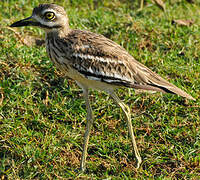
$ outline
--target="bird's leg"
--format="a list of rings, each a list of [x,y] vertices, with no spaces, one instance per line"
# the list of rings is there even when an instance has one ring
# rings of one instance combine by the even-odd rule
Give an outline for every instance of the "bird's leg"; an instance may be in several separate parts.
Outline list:
[[[86,168],[86,163],[87,151],[89,139],[90,134],[92,125],[93,125],[92,108],[91,110],[89,99],[88,93],[88,89],[83,89],[83,93],[86,104],[87,112],[87,119],[86,128],[84,136],[84,140],[83,149],[81,161],[80,166],[81,171],[83,171],[84,172]]]
[[[128,129],[130,137],[131,137],[132,143],[134,150],[137,161],[137,168],[139,168],[142,161],[142,160],[139,153],[136,142],[133,130],[131,119],[130,108],[122,102],[119,98],[115,93],[116,92],[113,91],[109,92],[109,93],[116,102],[122,109],[126,117],[127,121]]]
[[[141,11],[143,9],[144,1],[145,0],[140,0],[140,7],[139,11]]]

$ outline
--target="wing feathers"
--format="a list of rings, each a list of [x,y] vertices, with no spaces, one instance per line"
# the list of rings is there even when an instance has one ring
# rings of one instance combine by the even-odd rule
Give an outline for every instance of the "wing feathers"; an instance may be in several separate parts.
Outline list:
[[[80,73],[89,79],[100,81],[119,86],[131,87],[136,89],[140,89],[157,91],[177,94],[186,98],[195,100],[194,98],[182,90],[165,80],[145,66],[137,61],[123,48],[116,43],[108,39],[101,35],[90,32],[77,30],[73,30],[64,40],[63,43],[68,45],[67,46],[63,45],[71,53],[70,55],[71,57],[69,62],[71,66],[75,69]]]

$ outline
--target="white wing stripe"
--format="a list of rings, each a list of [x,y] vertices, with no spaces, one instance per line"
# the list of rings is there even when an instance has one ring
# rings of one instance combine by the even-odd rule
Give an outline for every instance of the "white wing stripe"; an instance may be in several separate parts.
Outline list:
[[[101,62],[114,63],[122,64],[123,62],[118,60],[118,61],[108,58],[99,57],[97,56],[89,55],[78,53],[73,53],[72,56],[75,56],[76,58],[80,57],[78,58],[84,59],[88,59],[97,60]]]
[[[109,82],[115,81],[112,79],[115,78],[119,80],[130,82],[134,82],[133,81],[132,79],[128,77],[118,73],[117,73],[114,69],[112,73],[101,71],[93,71],[92,67],[91,66],[87,67],[87,71],[86,69],[77,64],[78,67],[76,67],[82,71],[82,72],[85,71],[91,73],[91,75],[87,77],[90,79],[100,80],[101,78],[96,77],[95,74],[98,76],[99,75],[103,77],[104,76],[106,77],[106,81]],[[89,59],[101,62],[114,63],[122,64],[122,62],[120,61],[113,60],[109,58],[105,58],[91,55],[87,55],[80,53],[74,53],[71,55],[77,58],[80,58],[80,61],[88,60]],[[109,81],[108,77],[112,77],[111,78]],[[92,75],[93,73],[93,77]]]

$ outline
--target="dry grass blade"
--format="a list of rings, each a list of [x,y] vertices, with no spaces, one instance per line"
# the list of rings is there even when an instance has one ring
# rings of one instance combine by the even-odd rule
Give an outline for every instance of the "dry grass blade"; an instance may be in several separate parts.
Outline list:
[[[180,20],[172,20],[172,24],[175,24],[183,26],[190,26],[195,23],[194,22],[193,20],[184,20],[178,19]]]
[[[161,0],[153,0],[158,7],[164,11],[165,11],[165,5],[163,1]]]
[[[7,27],[9,30],[13,31],[20,42],[25,45],[31,47],[29,46],[37,45],[35,46],[40,46],[44,45],[45,41],[42,39],[38,38],[34,36],[26,35],[21,36],[21,34],[14,29],[9,27]]]
[[[4,96],[3,91],[0,91],[0,107],[2,105],[4,98]]]

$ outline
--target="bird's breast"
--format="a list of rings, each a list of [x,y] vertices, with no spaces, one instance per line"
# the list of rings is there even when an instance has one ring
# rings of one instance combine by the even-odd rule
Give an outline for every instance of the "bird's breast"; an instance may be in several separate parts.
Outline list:
[[[82,75],[70,65],[73,61],[69,55],[68,50],[64,47],[60,47],[56,41],[52,39],[46,39],[46,50],[49,57],[55,65],[57,69],[58,69],[65,75],[71,78],[72,79],[79,81],[81,78],[82,80]]]

